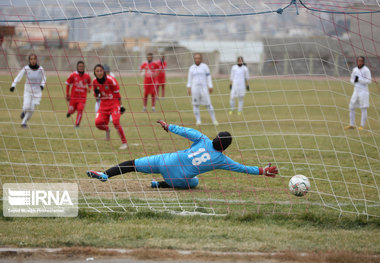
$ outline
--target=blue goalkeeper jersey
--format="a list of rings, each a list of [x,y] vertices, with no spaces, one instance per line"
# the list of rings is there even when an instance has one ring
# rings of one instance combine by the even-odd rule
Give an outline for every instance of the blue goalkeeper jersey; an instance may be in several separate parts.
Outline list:
[[[259,168],[256,166],[246,166],[236,162],[222,153],[214,149],[212,142],[208,137],[197,130],[175,125],[169,125],[169,131],[192,141],[193,143],[190,148],[185,150],[140,158],[135,160],[135,164],[137,171],[145,173],[160,173],[168,184],[175,187],[185,188],[188,187],[188,179],[192,178],[200,174],[210,171],[218,169],[228,170],[238,172],[252,174],[259,174]]]

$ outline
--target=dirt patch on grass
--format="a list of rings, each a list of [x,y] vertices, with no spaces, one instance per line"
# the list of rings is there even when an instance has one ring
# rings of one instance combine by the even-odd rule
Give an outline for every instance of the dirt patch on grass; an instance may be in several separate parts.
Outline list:
[[[163,249],[149,249],[145,248],[133,249],[112,249],[88,247],[71,247],[67,248],[48,249],[40,248],[35,248],[31,249],[25,248],[2,248],[0,251],[0,258],[29,259],[48,259],[54,262],[54,259],[73,259],[88,258],[101,259],[132,258],[138,260],[175,261],[218,262],[315,262],[347,263],[362,262],[380,262],[380,255],[363,252],[341,251],[328,251],[306,252],[285,251],[279,252],[223,252],[201,251],[190,251]]]

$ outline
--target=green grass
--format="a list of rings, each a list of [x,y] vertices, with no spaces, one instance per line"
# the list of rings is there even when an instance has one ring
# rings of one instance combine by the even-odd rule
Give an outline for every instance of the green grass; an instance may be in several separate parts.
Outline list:
[[[31,247],[93,246],[97,247],[150,248],[225,251],[238,251],[242,252],[255,251],[271,252],[282,251],[329,251],[333,250],[359,252],[380,253],[379,245],[380,221],[372,219],[368,221],[364,218],[343,218],[339,220],[326,214],[304,213],[297,216],[274,215],[268,216],[260,215],[216,217],[192,216],[185,217],[172,215],[165,213],[141,212],[135,214],[123,213],[91,213],[80,211],[78,218],[0,218],[0,244],[4,246]]]
[[[121,79],[123,103],[127,110],[121,120],[130,146],[125,152],[117,151],[121,141],[112,127],[111,142],[104,141],[104,132],[97,130],[94,124],[94,99],[90,94],[80,129],[73,129],[73,118],[66,119],[67,104],[64,99],[65,89],[63,84],[66,76],[48,78],[48,85],[40,105],[29,123],[30,129],[21,129],[19,116],[22,105],[23,84],[19,84],[15,93],[9,93],[10,77],[1,76],[0,81],[0,183],[29,182],[77,182],[80,190],[80,217],[73,219],[1,219],[1,244],[23,246],[21,236],[27,236],[25,246],[59,246],[70,245],[167,247],[193,249],[201,248],[222,250],[224,246],[240,251],[277,249],[317,249],[368,250],[378,252],[378,232],[371,221],[380,216],[380,163],[379,159],[380,131],[379,93],[376,86],[372,84],[368,124],[365,131],[343,131],[348,121],[348,103],[353,89],[350,84],[328,78],[319,80],[280,80],[260,79],[252,81],[251,92],[246,95],[243,116],[228,115],[229,95],[228,80],[216,79],[212,100],[220,126],[214,127],[206,110],[202,111],[203,126],[195,127],[190,98],[186,95],[185,78],[170,78],[166,89],[167,98],[157,103],[157,113],[143,113],[140,81],[130,77]],[[275,179],[223,171],[216,171],[201,175],[199,188],[190,191],[156,190],[149,188],[152,177],[160,179],[159,175],[148,175],[133,173],[117,177],[105,183],[88,179],[84,172],[89,169],[105,169],[119,162],[148,155],[188,148],[189,142],[175,135],[166,133],[154,122],[162,118],[168,122],[199,129],[211,139],[218,131],[228,130],[236,137],[226,154],[237,161],[249,165],[263,166],[270,162],[279,167],[280,175]],[[288,180],[295,174],[303,174],[310,179],[312,191],[302,198],[292,196],[287,189]],[[162,213],[152,214],[145,211],[194,212],[228,215],[228,217],[178,217]],[[198,225],[202,230],[192,238],[185,234]],[[163,230],[175,224],[177,230],[170,234]],[[338,220],[341,215],[351,221],[347,226]],[[364,226],[358,221],[357,216],[369,220]],[[12,235],[9,231],[16,221],[18,226]],[[94,211],[108,212],[115,211],[119,213],[90,213]],[[313,220],[321,221],[313,226]],[[58,234],[55,238],[49,231]],[[227,231],[229,225],[234,229]]]

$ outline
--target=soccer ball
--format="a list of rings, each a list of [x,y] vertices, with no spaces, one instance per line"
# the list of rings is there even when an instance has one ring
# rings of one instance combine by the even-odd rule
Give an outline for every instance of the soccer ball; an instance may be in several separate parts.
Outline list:
[[[289,182],[289,189],[291,193],[297,196],[303,196],[307,194],[311,187],[310,183],[307,177],[303,175],[296,175],[292,177]]]

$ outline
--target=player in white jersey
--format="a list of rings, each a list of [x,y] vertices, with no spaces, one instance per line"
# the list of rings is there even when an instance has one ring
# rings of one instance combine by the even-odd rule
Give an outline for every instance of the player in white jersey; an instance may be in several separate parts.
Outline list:
[[[230,81],[230,88],[231,92],[230,97],[230,108],[229,114],[232,115],[235,108],[235,99],[238,98],[238,115],[242,115],[241,114],[243,108],[244,98],[247,89],[248,92],[249,90],[249,86],[248,82],[249,76],[248,68],[246,66],[244,62],[243,57],[239,56],[237,60],[237,65],[234,65],[231,70]]]
[[[10,89],[11,93],[15,90],[17,83],[20,82],[26,72],[26,78],[24,90],[23,110],[21,114],[22,124],[20,125],[24,128],[27,128],[27,122],[31,117],[34,111],[36,105],[39,105],[42,96],[42,92],[45,86],[46,81],[46,77],[44,71],[42,67],[38,65],[37,57],[34,53],[29,56],[29,65],[23,67],[14,80]]]
[[[110,69],[109,65],[105,64],[104,65],[104,70],[106,74],[113,77],[113,78],[117,78],[116,77],[114,73],[110,71]],[[95,113],[97,113],[99,109],[100,105],[100,97],[98,97],[96,98],[95,109]],[[112,116],[110,116],[110,122],[112,122]]]
[[[357,130],[362,130],[365,125],[367,118],[367,110],[369,106],[369,93],[368,86],[371,82],[371,73],[367,66],[365,66],[365,58],[360,55],[357,59],[357,67],[354,68],[352,72],[350,81],[354,86],[354,91],[350,103],[349,107],[350,111],[350,125],[345,127],[345,129],[355,129],[355,108],[360,108],[362,113],[361,118],[361,123]]]
[[[194,114],[196,119],[196,124],[199,125],[201,124],[200,111],[200,105],[205,105],[211,117],[213,124],[217,126],[218,122],[215,117],[214,109],[211,103],[210,94],[213,90],[213,88],[210,71],[208,66],[202,62],[202,58],[201,54],[197,53],[193,56],[194,60],[194,64],[189,68],[187,85],[188,95],[192,97],[192,101]]]

